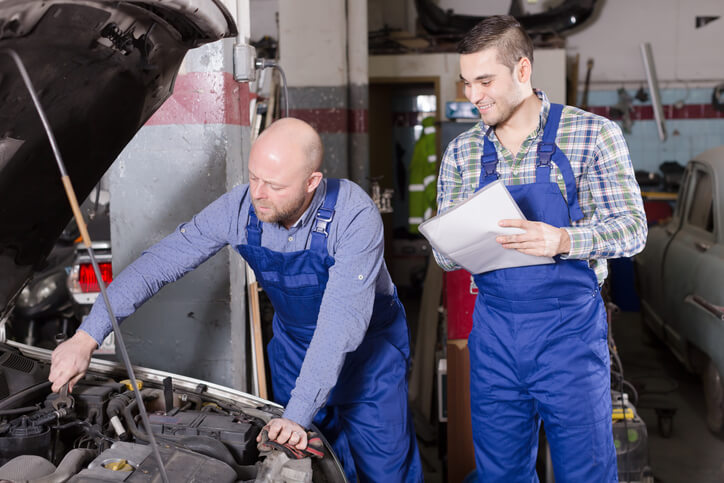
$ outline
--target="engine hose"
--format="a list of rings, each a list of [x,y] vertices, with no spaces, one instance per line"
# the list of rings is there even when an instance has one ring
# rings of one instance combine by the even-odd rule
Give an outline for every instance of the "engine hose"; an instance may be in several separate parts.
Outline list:
[[[50,393],[50,388],[53,382],[47,381],[27,388],[6,398],[0,402],[0,410],[3,409],[13,408],[14,404],[19,404],[23,402],[27,399],[35,399],[38,395],[35,393],[41,392]]]
[[[0,417],[5,416],[9,416],[22,414],[35,411],[39,409],[39,406],[29,406],[25,407],[10,409],[6,409],[0,410]]]
[[[62,483],[67,481],[79,472],[85,465],[89,461],[96,457],[97,453],[95,450],[77,448],[69,451],[52,474],[36,479],[32,479],[33,483]]]
[[[120,415],[128,404],[131,402],[132,396],[125,394],[119,394],[111,399],[108,403],[107,407],[106,412],[109,418]]]
[[[138,428],[133,417],[132,410],[137,407],[137,401],[134,399],[123,408],[123,416],[127,423],[129,430],[134,437],[145,442],[149,441],[149,436]],[[158,393],[151,393],[146,390],[141,390],[141,396],[144,401],[158,399]]]
[[[195,406],[195,410],[200,410],[203,406],[203,402],[201,397],[195,394],[188,394],[188,393],[184,395],[186,395],[188,403],[189,402],[193,402],[194,406]]]

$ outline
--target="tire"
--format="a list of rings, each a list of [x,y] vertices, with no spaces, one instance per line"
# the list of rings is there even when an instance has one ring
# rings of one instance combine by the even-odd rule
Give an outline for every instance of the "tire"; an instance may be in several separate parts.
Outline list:
[[[705,400],[707,425],[712,432],[718,435],[724,434],[724,382],[713,361],[709,360],[705,370],[702,374],[702,378]]]

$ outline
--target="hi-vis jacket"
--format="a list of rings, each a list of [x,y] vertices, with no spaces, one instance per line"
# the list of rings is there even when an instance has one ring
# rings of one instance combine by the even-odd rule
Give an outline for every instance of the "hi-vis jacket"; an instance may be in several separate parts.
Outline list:
[[[418,228],[419,224],[432,216],[436,206],[437,153],[434,117],[427,117],[422,121],[423,132],[415,145],[410,165],[409,186],[409,232],[414,233],[419,233]]]

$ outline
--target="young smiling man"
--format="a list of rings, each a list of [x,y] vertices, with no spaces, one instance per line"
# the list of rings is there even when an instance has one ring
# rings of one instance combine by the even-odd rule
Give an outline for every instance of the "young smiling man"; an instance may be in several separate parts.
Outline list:
[[[616,123],[573,107],[551,104],[543,92],[532,89],[533,44],[514,17],[498,16],[486,19],[473,28],[459,44],[461,74],[467,98],[479,109],[481,121],[451,142],[444,155],[438,181],[438,210],[443,213],[493,181],[501,178],[527,218],[523,221],[503,220],[501,226],[522,228],[523,233],[496,238],[506,248],[532,255],[554,257],[554,264],[504,269],[473,275],[479,290],[469,339],[472,425],[479,482],[536,482],[535,464],[541,418],[550,443],[556,482],[617,482],[616,453],[612,437],[610,381],[606,315],[599,289],[607,274],[606,259],[633,255],[644,247],[647,230],[642,201],[624,138]],[[439,265],[447,271],[460,268],[441,254],[434,253]]]
[[[274,306],[274,336],[267,347],[275,400],[286,407],[282,418],[272,419],[266,426],[270,439],[304,449],[307,445],[307,429],[313,421],[330,441],[351,482],[421,482],[422,471],[407,401],[407,376],[409,360],[409,339],[404,311],[383,259],[383,227],[377,207],[362,189],[348,180],[324,179],[320,170],[324,151],[317,131],[303,121],[287,118],[275,122],[253,143],[249,160],[249,182],[225,194],[132,263],[109,285],[108,294],[116,316],[123,320],[164,285],[178,279],[229,244],[249,263]],[[76,334],[53,352],[50,378],[55,392],[68,380],[73,384],[86,373],[92,352],[112,329],[100,297]]]

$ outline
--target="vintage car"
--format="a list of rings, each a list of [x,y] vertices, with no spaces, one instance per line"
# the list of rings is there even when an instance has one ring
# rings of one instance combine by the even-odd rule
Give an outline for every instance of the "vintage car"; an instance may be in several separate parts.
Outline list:
[[[157,462],[160,457],[170,482],[240,482],[245,481],[346,482],[342,468],[324,437],[314,459],[289,452],[288,448],[258,447],[256,439],[266,421],[282,413],[282,408],[272,402],[208,382],[144,368],[135,368],[136,379],[144,383],[137,400],[129,387],[127,371],[118,363],[94,359],[86,376],[77,383],[70,396],[53,394],[48,380],[51,351],[4,339],[5,326],[16,306],[30,307],[34,296],[38,302],[53,289],[51,282],[22,294],[34,273],[38,273],[72,215],[45,129],[15,61],[19,57],[26,67],[80,200],[85,198],[131,138],[171,94],[180,65],[188,49],[236,35],[235,23],[220,0],[0,0],[0,248],[0,481],[71,482],[122,481],[162,481],[163,471]],[[139,399],[148,412],[149,428],[139,421]],[[157,451],[148,443],[155,434]]]
[[[708,427],[717,434],[724,430],[724,306],[724,184],[724,145],[702,153],[688,163],[682,181],[675,210],[670,220],[650,229],[646,249],[634,259],[643,320],[671,349],[687,368],[701,375],[705,393]]]

